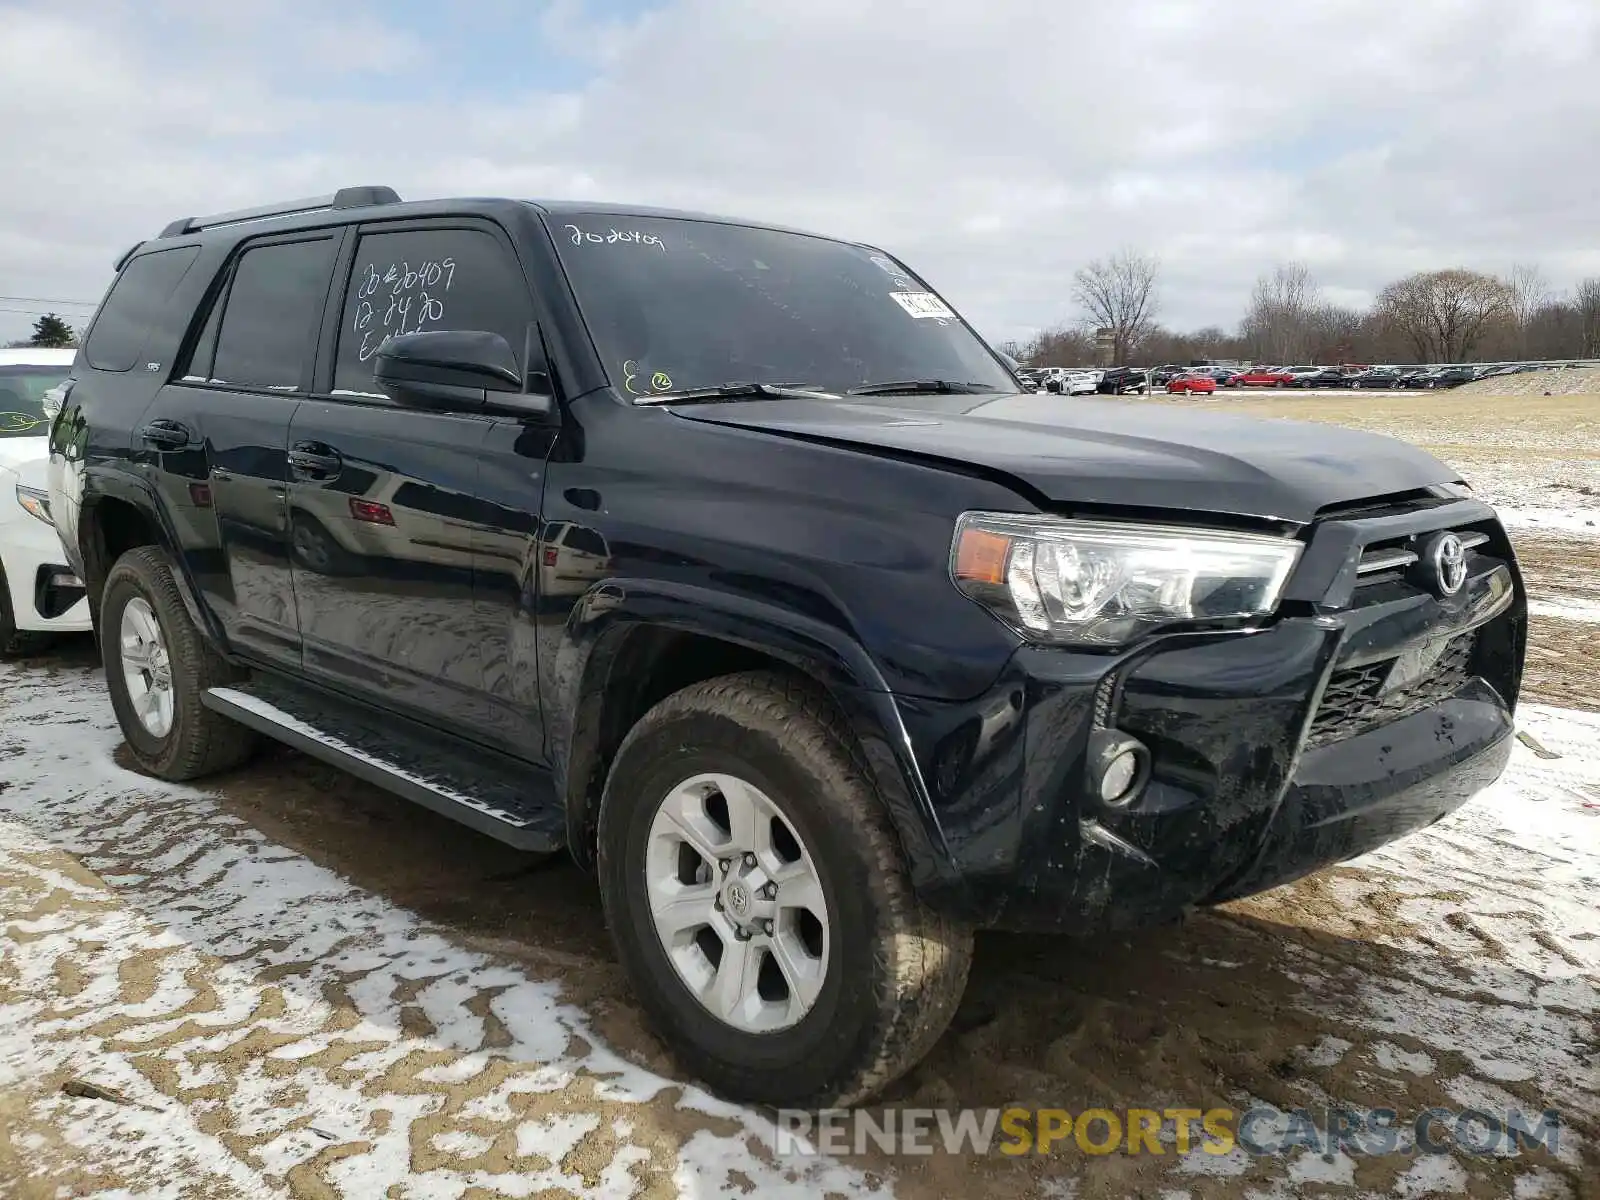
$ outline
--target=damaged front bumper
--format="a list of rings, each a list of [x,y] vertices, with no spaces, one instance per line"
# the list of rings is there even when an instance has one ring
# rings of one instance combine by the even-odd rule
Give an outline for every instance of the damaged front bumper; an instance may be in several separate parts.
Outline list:
[[[1284,614],[1268,629],[1243,634],[1170,637],[1118,658],[1025,646],[987,696],[966,705],[902,704],[902,713],[960,894],[949,899],[981,926],[1082,933],[1164,924],[1194,907],[1252,894],[1361,854],[1437,821],[1497,779],[1509,758],[1526,627],[1524,590],[1509,541],[1488,507],[1463,500],[1329,522],[1315,530]],[[1105,730],[1133,740],[1148,753],[1149,772],[1131,798],[1102,801],[1090,763],[1092,746]],[[1441,529],[1458,530],[1473,543],[1460,592],[1443,597],[1405,563],[1406,550]]]

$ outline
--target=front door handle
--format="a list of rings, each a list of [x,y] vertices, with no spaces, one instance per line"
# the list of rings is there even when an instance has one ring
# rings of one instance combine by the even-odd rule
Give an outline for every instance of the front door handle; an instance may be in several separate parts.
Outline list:
[[[156,419],[147,423],[140,431],[141,439],[148,444],[164,449],[178,449],[190,444],[193,439],[188,427],[178,422],[165,419]]]
[[[342,472],[342,459],[336,450],[323,444],[314,442],[301,442],[295,444],[288,454],[288,459],[292,472],[299,477],[322,480],[330,479]]]

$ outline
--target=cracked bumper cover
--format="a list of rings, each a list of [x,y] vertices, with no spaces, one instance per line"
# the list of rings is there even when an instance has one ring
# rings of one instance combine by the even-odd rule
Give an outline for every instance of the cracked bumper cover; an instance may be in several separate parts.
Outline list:
[[[1314,613],[1283,619],[1265,631],[1241,636],[1172,638],[1121,659],[1025,646],[988,694],[969,704],[900,703],[943,840],[963,886],[949,901],[986,928],[1077,933],[1140,928],[1175,921],[1188,909],[1256,893],[1361,854],[1440,820],[1498,778],[1509,758],[1526,617],[1515,566],[1492,563],[1449,605],[1414,590],[1391,588],[1382,601],[1333,615]],[[1404,679],[1388,665],[1425,657],[1449,641],[1461,649],[1459,672],[1413,703],[1373,713],[1366,727],[1327,727],[1338,679]],[[1121,809],[1101,804],[1088,784],[1083,763],[1090,733],[1105,725],[1136,737],[1151,750],[1151,781],[1133,803]]]

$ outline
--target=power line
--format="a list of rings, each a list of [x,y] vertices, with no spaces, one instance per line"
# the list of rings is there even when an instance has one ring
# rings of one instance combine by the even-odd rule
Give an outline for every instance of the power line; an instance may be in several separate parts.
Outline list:
[[[33,316],[62,315],[46,308],[25,308],[0,306],[0,313],[15,314]],[[93,314],[76,314],[70,313],[65,315],[74,320],[86,320]]]
[[[0,301],[6,302],[61,306],[66,307],[84,307],[93,308],[98,306],[98,301],[85,301],[53,299],[31,296],[22,296],[0,295]]]

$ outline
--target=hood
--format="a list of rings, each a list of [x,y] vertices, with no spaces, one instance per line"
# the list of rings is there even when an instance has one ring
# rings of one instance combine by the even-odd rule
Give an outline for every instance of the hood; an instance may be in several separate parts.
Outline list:
[[[1053,395],[1007,394],[1000,396],[904,396],[864,398],[849,402],[793,398],[666,406],[675,416],[690,420],[942,458],[1005,473],[1056,503],[1197,511],[1308,523],[1325,507],[1452,482],[1460,473],[1433,457],[1399,440],[1327,425],[1201,412],[1171,406],[1110,401],[1067,401]]]
[[[49,457],[49,440],[47,436],[29,436],[25,437],[0,437],[0,466],[18,472],[24,483],[33,486],[43,486],[34,479],[42,480],[46,474]]]

